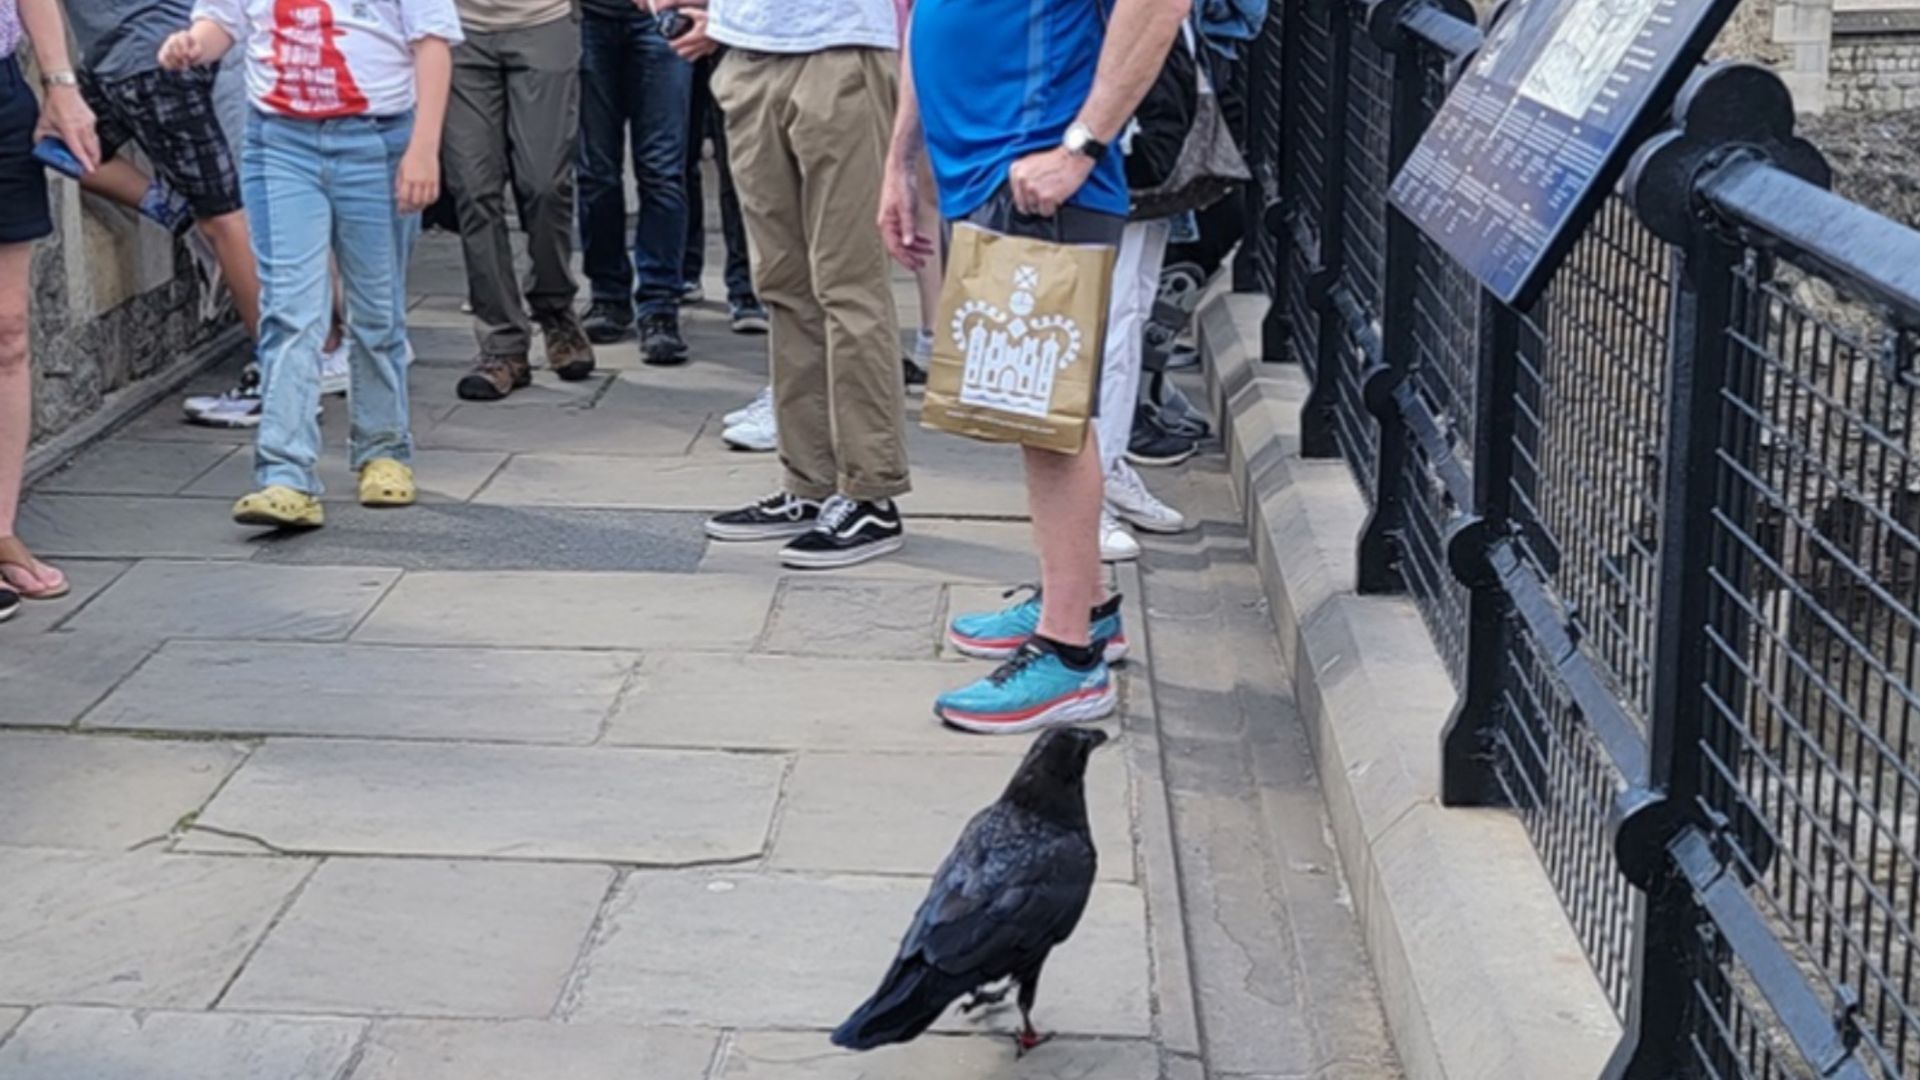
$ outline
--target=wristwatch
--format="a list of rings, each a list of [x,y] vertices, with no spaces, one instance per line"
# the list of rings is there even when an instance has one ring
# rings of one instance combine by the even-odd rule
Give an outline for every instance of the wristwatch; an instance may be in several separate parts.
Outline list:
[[[78,83],[77,75],[70,70],[43,73],[41,80],[45,87],[61,86],[77,87]]]
[[[1107,153],[1108,145],[1094,138],[1090,129],[1084,123],[1075,122],[1067,130],[1062,140],[1062,146],[1071,153],[1083,156],[1097,162]]]

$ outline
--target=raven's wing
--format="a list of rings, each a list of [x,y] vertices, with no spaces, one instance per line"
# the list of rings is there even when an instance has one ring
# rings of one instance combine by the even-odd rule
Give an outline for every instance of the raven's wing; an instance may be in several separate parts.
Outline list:
[[[1021,970],[1073,933],[1089,899],[1097,861],[1087,835],[1015,817],[998,805],[979,814],[939,872],[900,949],[901,957],[918,955],[937,970],[989,982]]]

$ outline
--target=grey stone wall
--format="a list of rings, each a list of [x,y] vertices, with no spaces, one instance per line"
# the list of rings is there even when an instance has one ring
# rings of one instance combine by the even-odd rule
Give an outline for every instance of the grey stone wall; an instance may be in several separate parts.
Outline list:
[[[1899,31],[1882,33],[1836,33],[1832,43],[1829,89],[1829,106],[1840,110],[1890,112],[1920,107],[1920,32]]]
[[[102,409],[113,394],[176,366],[209,343],[232,317],[208,323],[200,318],[200,288],[189,259],[166,232],[132,213],[80,193],[77,186],[63,179],[51,179],[56,233],[39,245],[34,258],[32,309],[32,353],[34,374],[34,442],[58,436]]]

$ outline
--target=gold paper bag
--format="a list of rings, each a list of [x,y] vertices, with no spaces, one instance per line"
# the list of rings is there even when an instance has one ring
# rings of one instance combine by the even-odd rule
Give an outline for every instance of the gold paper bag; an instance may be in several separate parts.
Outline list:
[[[1066,453],[1078,452],[1084,444],[1096,401],[1115,252],[1105,245],[1070,245],[999,234],[964,222],[953,228],[923,411],[923,423],[928,427],[988,441],[1009,442]]]

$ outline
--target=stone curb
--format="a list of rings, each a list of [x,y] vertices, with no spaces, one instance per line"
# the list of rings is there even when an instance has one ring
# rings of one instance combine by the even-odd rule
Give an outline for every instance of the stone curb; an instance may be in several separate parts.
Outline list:
[[[152,375],[108,395],[100,407],[84,419],[51,438],[30,448],[25,465],[24,490],[68,463],[84,449],[107,436],[242,347],[247,340],[244,328],[235,323]]]
[[[1268,301],[1258,296],[1222,295],[1203,307],[1199,321],[1214,415],[1220,417],[1235,485],[1328,801],[1338,848],[1378,979],[1395,1046],[1411,1080],[1581,1080],[1599,1075],[1621,1032],[1518,818],[1505,810],[1444,809],[1438,802],[1439,735],[1455,700],[1454,689],[1410,599],[1355,595],[1354,543],[1368,512],[1344,461],[1303,460],[1298,453],[1298,416],[1309,386],[1297,365],[1260,363],[1260,322]]]

